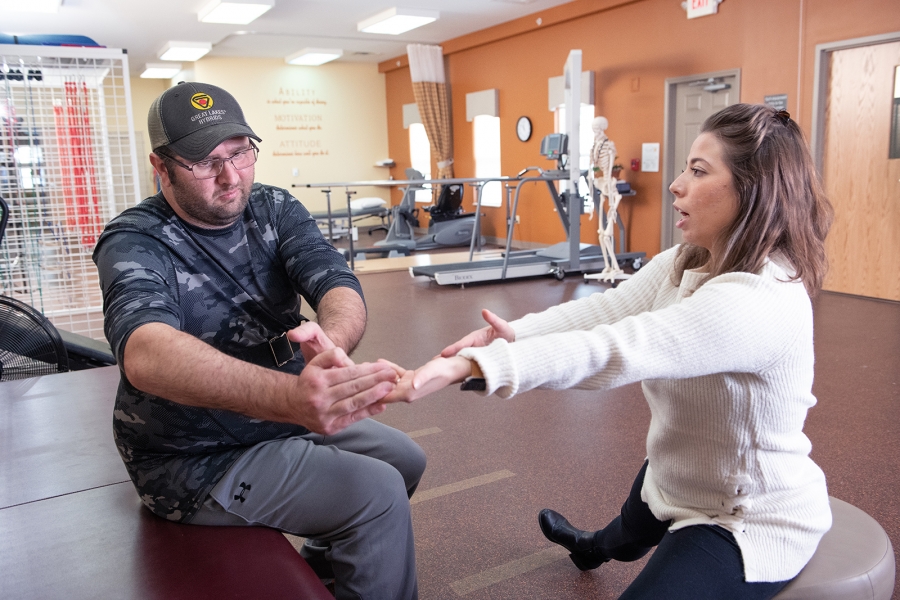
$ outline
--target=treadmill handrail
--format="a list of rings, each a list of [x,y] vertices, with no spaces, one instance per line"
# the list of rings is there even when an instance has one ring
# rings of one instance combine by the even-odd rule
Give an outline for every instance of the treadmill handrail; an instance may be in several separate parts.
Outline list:
[[[390,187],[402,185],[447,184],[486,183],[496,181],[504,182],[511,181],[520,181],[518,177],[499,176],[499,177],[456,178],[434,179],[394,180],[381,180],[317,183],[295,183],[290,187],[299,188],[361,187],[367,186],[376,187]]]
[[[529,182],[546,181],[551,190],[551,195],[558,208],[561,206],[557,194],[552,193],[555,191],[550,182],[555,181],[568,180],[569,176],[569,171],[544,171],[537,176],[521,178],[516,187],[516,191],[511,215],[509,220],[506,244],[501,273],[501,280],[505,279],[508,266],[509,257],[511,249],[511,243],[516,219],[519,196],[522,185]],[[560,217],[568,237],[568,229],[563,214],[560,210]]]

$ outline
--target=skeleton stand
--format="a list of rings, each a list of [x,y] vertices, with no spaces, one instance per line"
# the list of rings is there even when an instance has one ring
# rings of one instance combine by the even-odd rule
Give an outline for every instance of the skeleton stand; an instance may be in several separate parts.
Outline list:
[[[622,197],[616,186],[617,179],[611,175],[616,154],[615,145],[601,130],[595,139],[591,154],[595,174],[599,170],[601,177],[592,179],[592,187],[596,186],[600,194],[601,200],[599,209],[602,210],[604,197],[608,205],[605,226],[603,224],[598,228],[599,240],[604,261],[604,269],[599,273],[585,275],[585,279],[594,279],[612,282],[629,278],[631,274],[626,274],[621,268],[617,260],[615,252],[615,229],[617,225],[617,209]]]

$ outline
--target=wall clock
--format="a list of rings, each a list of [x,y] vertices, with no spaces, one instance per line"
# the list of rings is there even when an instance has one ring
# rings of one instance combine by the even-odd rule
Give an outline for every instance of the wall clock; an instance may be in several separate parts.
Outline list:
[[[516,127],[516,133],[519,140],[523,142],[528,141],[532,134],[532,124],[530,119],[526,116],[522,116],[517,120]]]

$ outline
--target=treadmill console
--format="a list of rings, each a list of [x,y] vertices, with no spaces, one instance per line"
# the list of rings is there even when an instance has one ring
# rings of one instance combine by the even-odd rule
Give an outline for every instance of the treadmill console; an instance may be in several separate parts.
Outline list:
[[[567,153],[568,135],[560,133],[554,133],[544,137],[541,143],[540,153],[545,158],[559,161],[561,157]]]

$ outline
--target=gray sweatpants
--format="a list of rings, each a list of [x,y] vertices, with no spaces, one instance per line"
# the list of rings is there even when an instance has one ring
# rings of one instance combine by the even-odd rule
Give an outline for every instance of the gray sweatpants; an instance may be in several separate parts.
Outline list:
[[[338,600],[359,598],[394,600],[418,598],[413,536],[408,497],[412,495],[424,471],[426,458],[420,447],[402,432],[366,418],[331,437],[314,434],[262,443],[246,451],[225,474],[190,523],[202,525],[262,525],[296,535],[331,542],[331,548],[326,554],[335,571],[335,593]]]

